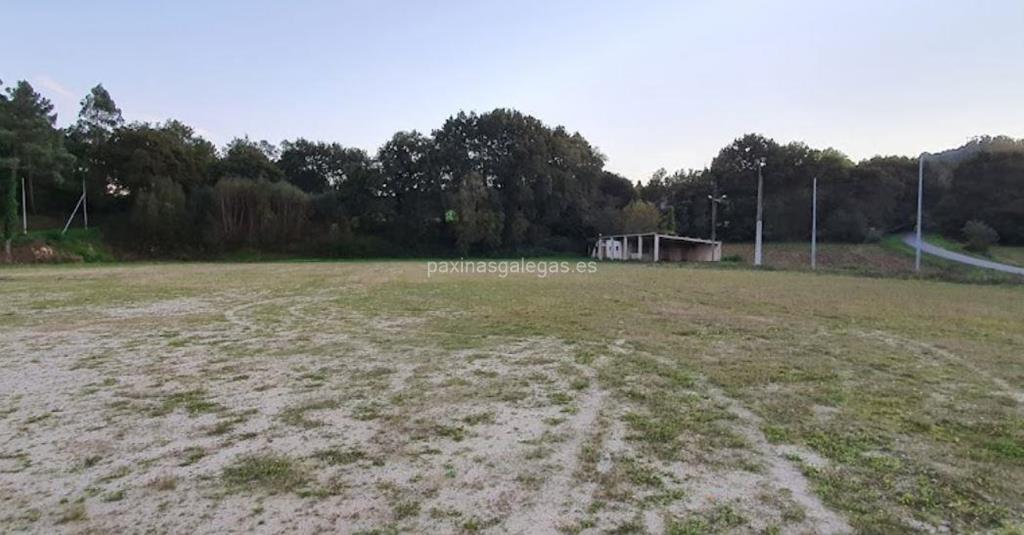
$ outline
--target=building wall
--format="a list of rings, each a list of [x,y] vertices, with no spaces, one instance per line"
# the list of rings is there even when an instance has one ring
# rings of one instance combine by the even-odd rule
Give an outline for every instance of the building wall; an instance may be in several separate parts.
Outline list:
[[[661,261],[677,262],[686,261],[716,261],[720,260],[721,250],[718,244],[689,243],[672,240],[661,240],[660,245],[660,253]]]
[[[650,262],[654,260],[654,236],[642,236],[642,249],[637,236],[631,236],[624,242],[621,237],[607,238],[597,241],[590,254],[595,258],[602,258],[608,260],[632,260]],[[668,262],[697,261],[719,261],[721,257],[721,243],[710,244],[667,239],[659,239],[659,261]]]

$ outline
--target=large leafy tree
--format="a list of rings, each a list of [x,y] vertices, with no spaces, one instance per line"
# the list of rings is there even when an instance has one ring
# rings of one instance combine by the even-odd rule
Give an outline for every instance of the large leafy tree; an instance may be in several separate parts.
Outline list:
[[[1024,152],[982,152],[958,166],[953,175],[949,190],[943,197],[935,211],[935,218],[943,231],[952,236],[958,235],[967,222],[974,220],[983,222],[995,230],[1003,242],[1014,244],[1024,243]]]
[[[300,138],[293,141],[284,141],[281,145],[281,152],[278,164],[286,180],[307,193],[317,194],[327,192],[352,178],[368,165],[368,158],[363,150],[352,148],[347,148],[337,143],[315,142]]]
[[[284,174],[274,161],[277,155],[277,148],[266,141],[255,142],[247,137],[233,139],[226,147],[222,158],[217,163],[214,170],[215,175],[219,178],[228,176],[275,182],[281,179]]]
[[[391,219],[386,185],[378,164],[364,150],[345,147],[337,143],[312,142],[304,139],[283,142],[281,154],[278,164],[286,180],[305,192],[320,196],[314,200],[319,215],[330,224],[337,224],[366,232],[380,231],[387,221]]]
[[[213,167],[217,160],[216,150],[212,143],[196,135],[191,128],[177,121],[171,120],[162,124],[137,123],[116,129],[111,136],[103,157],[105,166],[109,174],[113,194],[132,198],[136,193],[152,188],[157,180],[169,180],[181,186],[187,192],[191,189],[211,183]]]
[[[378,152],[377,158],[383,178],[382,183],[385,196],[391,200],[394,214],[393,230],[398,240],[410,245],[421,244],[424,239],[437,239],[444,208],[440,175],[434,165],[435,158],[433,141],[419,132],[397,132]]]
[[[610,187],[610,196],[621,195],[622,201],[616,208],[623,206],[633,197],[632,185],[603,173],[604,157],[578,134],[570,134],[561,128],[551,129],[536,119],[513,110],[498,109],[481,115],[461,113],[448,119],[441,129],[434,132],[437,154],[437,166],[441,187],[457,189],[467,184],[464,177],[472,173],[479,177],[485,187],[493,192],[501,207],[501,247],[509,249],[541,244],[553,239],[580,239],[593,233],[603,219],[605,187]]]
[[[459,252],[464,255],[474,249],[481,250],[493,250],[500,246],[504,215],[496,191],[487,187],[483,176],[475,172],[470,172],[461,178],[455,191],[452,196],[453,216],[451,221],[455,229],[456,245]]]
[[[710,170],[718,184],[718,193],[725,194],[731,201],[723,206],[719,216],[731,223],[722,234],[725,239],[744,240],[753,238],[756,216],[757,170],[759,165],[764,164],[763,169],[766,202],[770,202],[770,197],[779,193],[774,181],[775,173],[781,169],[783,159],[780,145],[773,140],[757,134],[749,134],[735,140],[730,144],[722,149],[712,162]],[[765,234],[771,236],[773,222],[765,224]]]

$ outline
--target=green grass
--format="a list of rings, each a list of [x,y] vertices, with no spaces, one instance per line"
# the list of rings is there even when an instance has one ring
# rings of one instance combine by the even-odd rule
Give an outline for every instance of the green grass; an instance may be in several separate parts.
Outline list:
[[[1013,265],[1024,267],[1024,246],[1012,246],[996,245],[991,248],[990,253],[992,259],[996,261]]]
[[[1024,283],[1024,277],[988,269],[974,267],[926,254],[922,254],[922,277],[927,278],[957,282],[989,284],[1019,284]],[[882,240],[881,245],[891,251],[900,253],[911,260],[915,254],[915,248],[903,242],[899,236],[892,235]],[[949,240],[937,235],[926,235],[925,241],[952,251],[980,258],[987,258],[967,251],[960,244]]]
[[[116,259],[104,240],[101,231],[96,228],[85,229],[79,228],[69,228],[66,233],[61,233],[62,229],[54,229],[35,231],[31,231],[26,235],[19,235],[14,242],[20,244],[35,241],[41,241],[61,251],[81,257],[85,263],[112,262]]]
[[[238,491],[248,490],[254,488],[273,493],[293,491],[307,482],[307,476],[291,458],[281,455],[268,453],[248,455],[238,458],[230,465],[224,468],[222,478],[229,488]]]

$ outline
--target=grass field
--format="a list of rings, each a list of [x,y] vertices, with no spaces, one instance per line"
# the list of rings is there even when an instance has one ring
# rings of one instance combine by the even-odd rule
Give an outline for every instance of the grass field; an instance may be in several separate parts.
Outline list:
[[[991,249],[991,258],[994,260],[1005,263],[1018,266],[1024,266],[1024,247],[1016,246],[993,246]]]
[[[343,263],[153,264],[0,269],[0,524],[2,531],[61,532],[510,532],[623,533],[1020,532],[1024,508],[1024,287],[769,271],[601,263],[594,274],[427,276],[426,262],[347,262]]]

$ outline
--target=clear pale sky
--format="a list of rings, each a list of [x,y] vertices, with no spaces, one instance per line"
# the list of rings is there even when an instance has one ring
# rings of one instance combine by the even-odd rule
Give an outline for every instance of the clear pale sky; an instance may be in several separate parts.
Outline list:
[[[24,78],[55,103],[61,125],[74,119],[82,95],[102,81],[130,120],[181,119],[219,145],[239,135],[277,142],[298,137],[327,140],[375,151],[395,130],[431,131],[456,112],[511,107],[582,133],[608,157],[608,168],[632,179],[646,179],[656,168],[699,168],[709,163],[719,148],[746,132],[759,132],[781,141],[802,140],[815,147],[834,146],[857,160],[877,154],[910,154],[953,147],[980,133],[1024,137],[1024,0],[934,1],[608,1],[474,1],[174,2],[30,1],[5,2],[0,44],[0,77],[7,85]]]

